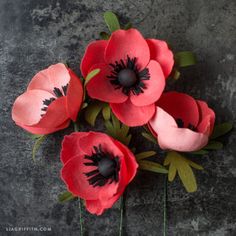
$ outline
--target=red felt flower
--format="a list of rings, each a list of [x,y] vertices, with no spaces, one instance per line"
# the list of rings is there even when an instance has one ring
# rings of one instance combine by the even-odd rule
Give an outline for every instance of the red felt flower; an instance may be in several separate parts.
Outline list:
[[[27,91],[18,97],[14,103],[12,111],[12,118],[16,123],[17,125],[34,134],[45,134],[52,133],[58,130],[66,128],[69,124],[71,120],[75,121],[83,99],[83,87],[79,78],[69,69],[62,63],[54,64],[48,68],[37,73],[33,78],[28,86]]]
[[[150,121],[149,123],[149,127],[151,131],[157,138],[159,144],[162,149],[167,149],[185,152],[189,152],[198,150],[205,146],[208,142],[208,139],[212,132],[214,126],[215,118],[215,114],[213,110],[209,108],[207,104],[203,101],[193,99],[193,98],[186,94],[175,92],[168,92],[163,94],[156,104],[156,113]]]
[[[165,86],[165,79],[170,73],[174,64],[173,55],[167,46],[166,42],[154,39],[144,39],[140,32],[135,29],[119,30],[113,32],[109,40],[101,40],[90,43],[87,48],[81,64],[81,70],[84,77],[93,69],[99,68],[100,71],[87,85],[88,94],[93,98],[110,103],[111,108],[117,117],[124,123],[129,126],[139,126],[145,124],[153,115],[155,111],[155,103],[159,98],[162,93]]]
[[[138,166],[134,156],[130,150],[124,145],[105,134],[97,132],[75,132],[65,137],[62,144],[61,159],[63,166],[61,173],[61,177],[66,184],[68,189],[72,194],[85,200],[86,207],[89,212],[93,214],[101,215],[105,209],[110,208],[119,198],[123,193],[126,187],[134,177]]]

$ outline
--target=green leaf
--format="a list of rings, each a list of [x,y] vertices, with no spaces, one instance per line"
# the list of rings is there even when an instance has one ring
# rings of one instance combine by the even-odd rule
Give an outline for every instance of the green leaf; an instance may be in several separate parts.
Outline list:
[[[35,162],[35,157],[37,152],[40,147],[40,146],[46,138],[48,136],[46,135],[42,135],[38,138],[37,138],[34,144],[32,152],[32,158]]]
[[[187,159],[178,153],[173,151],[168,153],[166,157],[164,162],[164,166],[165,166],[169,165],[169,169],[168,178],[169,181],[173,181],[176,175],[177,172],[187,192],[195,192],[197,189],[197,185],[195,177],[191,167],[195,168],[196,169],[201,170],[204,168],[203,167]]]
[[[214,141],[210,141],[204,148],[204,149],[211,150],[218,150],[223,148],[223,144],[220,142]]]
[[[129,30],[128,29],[132,28],[132,23],[130,22],[128,22],[124,27],[125,30]]]
[[[45,135],[34,134],[28,133],[29,137],[34,140],[35,140]]]
[[[90,103],[87,107],[85,111],[85,120],[92,126],[96,125],[95,124],[96,119],[98,115],[101,111],[102,109],[106,104],[102,102],[97,101],[93,101],[95,102]]]
[[[88,105],[88,103],[84,102],[82,105],[81,109],[83,109],[87,107]]]
[[[135,154],[137,162],[138,161],[140,161],[141,160],[155,155],[157,153],[154,151],[146,151],[144,152],[140,152],[142,153]]]
[[[210,138],[213,139],[215,139],[224,135],[231,131],[233,127],[233,123],[229,122],[226,122],[215,126],[212,134]]]
[[[139,163],[139,167],[140,169],[149,171],[158,173],[167,174],[168,172],[168,170],[163,166],[158,163],[150,161],[142,160]]]
[[[111,33],[119,29],[120,29],[120,25],[117,17],[113,12],[109,11],[108,11],[104,13],[104,19]]]
[[[155,144],[157,144],[157,141],[151,134],[144,132],[142,133],[141,133],[143,137],[152,142]]]
[[[85,87],[92,78],[97,75],[100,71],[100,69],[98,68],[96,69],[95,69],[88,73],[88,74],[85,79],[84,86]]]
[[[181,51],[183,52],[179,52],[175,54],[175,62],[177,66],[181,67],[185,67],[190,66],[196,64],[196,57],[193,52],[189,51]]]
[[[100,32],[100,35],[99,33],[101,40],[107,40],[111,37],[110,36],[108,33],[104,32]]]
[[[109,120],[111,116],[111,110],[108,104],[107,106],[105,106],[102,110],[102,112],[104,120]]]
[[[73,193],[71,193],[67,191],[62,193],[60,195],[59,193],[58,200],[61,204],[62,203],[69,201],[75,198],[77,198],[71,194]]]
[[[178,80],[180,77],[181,73],[175,68],[174,70],[173,68],[172,76],[174,80]]]
[[[206,150],[200,150],[198,151],[190,152],[190,154],[197,155],[203,155],[208,154],[208,151]]]

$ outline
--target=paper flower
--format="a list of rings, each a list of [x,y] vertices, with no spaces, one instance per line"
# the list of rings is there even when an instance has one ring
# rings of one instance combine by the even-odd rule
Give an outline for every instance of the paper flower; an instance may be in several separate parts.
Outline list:
[[[177,150],[175,151],[189,152],[198,150],[205,146],[208,142],[208,139],[213,130],[215,119],[215,114],[213,110],[209,108],[207,104],[203,101],[193,99],[193,98],[186,94],[175,92],[168,92],[163,94],[156,104],[156,113],[149,123],[150,129],[157,138],[159,144],[162,149]]]
[[[62,144],[61,160],[64,165],[61,172],[61,176],[66,184],[68,189],[72,194],[85,200],[86,207],[89,212],[93,214],[101,215],[105,209],[110,208],[119,198],[123,193],[126,187],[134,177],[138,166],[134,156],[130,150],[124,145],[105,134],[96,132],[75,132],[70,135],[65,137]]]
[[[48,134],[64,128],[68,126],[71,120],[75,121],[83,99],[83,88],[80,79],[69,69],[62,63],[54,64],[48,68],[37,73],[33,78],[29,84],[26,92],[19,96],[14,103],[12,111],[12,118],[16,123],[17,125],[34,134]]]
[[[110,103],[111,108],[119,120],[129,126],[139,126],[145,124],[153,115],[155,111],[155,103],[159,98],[162,93],[165,86],[165,79],[170,73],[174,64],[173,55],[167,46],[166,42],[154,39],[144,39],[140,32],[135,29],[119,30],[113,32],[109,40],[101,40],[90,43],[87,48],[81,64],[81,70],[84,77],[92,70],[98,68],[102,71],[94,77],[87,85],[88,94],[93,98]]]

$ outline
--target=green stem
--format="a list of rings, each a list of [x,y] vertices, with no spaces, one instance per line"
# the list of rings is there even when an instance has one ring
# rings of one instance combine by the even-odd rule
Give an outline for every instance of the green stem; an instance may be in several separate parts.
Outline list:
[[[123,234],[123,223],[124,209],[124,196],[121,196],[120,201],[120,221],[119,232],[119,236],[122,236]]]
[[[83,236],[84,235],[83,228],[83,224],[82,211],[81,200],[82,199],[78,198],[79,204],[79,211],[80,225],[80,235]]]
[[[164,194],[163,199],[163,236],[166,236],[167,234],[167,197],[168,199],[167,190],[167,176],[165,176],[164,179],[164,192],[163,196]]]

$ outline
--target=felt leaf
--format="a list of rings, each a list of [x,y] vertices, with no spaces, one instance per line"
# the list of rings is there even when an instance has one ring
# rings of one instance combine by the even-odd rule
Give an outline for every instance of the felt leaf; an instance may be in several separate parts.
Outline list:
[[[32,152],[32,158],[35,162],[35,157],[37,152],[40,147],[40,146],[44,141],[46,139],[47,135],[39,135],[41,136],[37,138],[34,144]]]
[[[84,86],[85,87],[92,78],[97,75],[100,71],[100,69],[98,68],[96,69],[95,69],[88,73],[88,74],[85,79]]]
[[[152,142],[155,144],[157,144],[157,141],[151,134],[144,132],[142,133],[141,133],[143,137]]]
[[[100,32],[100,35],[99,33],[101,40],[107,40],[111,37],[110,36],[108,33],[104,32]]]
[[[75,198],[77,198],[71,194],[73,193],[71,193],[67,191],[62,193],[60,195],[59,193],[58,200],[61,204],[62,203],[69,201]]]
[[[155,155],[157,153],[154,151],[146,151],[144,152],[140,152],[142,153],[135,154],[137,162],[138,161],[140,161],[141,160]]]
[[[185,67],[190,66],[196,64],[196,57],[193,52],[189,51],[181,51],[183,52],[179,52],[175,54],[175,62],[177,66],[181,67]]]
[[[140,162],[139,160],[139,167],[141,170],[145,170],[157,173],[167,174],[168,172],[168,170],[163,166],[158,163],[150,161],[145,160],[141,160]]]
[[[176,68],[174,70],[173,68],[172,76],[174,80],[178,80],[179,79],[181,74],[180,73]]]
[[[128,29],[132,28],[132,23],[130,22],[128,22],[124,27],[125,30],[129,30]]]
[[[111,116],[111,110],[108,104],[107,106],[105,106],[102,110],[102,112],[104,120],[109,120]]]
[[[165,166],[169,165],[169,169],[168,178],[169,181],[173,181],[176,175],[177,172],[187,192],[195,192],[197,189],[197,185],[195,177],[191,167],[195,168],[196,169],[201,170],[204,168],[203,167],[187,159],[178,153],[173,151],[168,153],[166,157],[164,162],[164,166]]]
[[[204,148],[204,149],[211,150],[218,150],[223,148],[223,144],[220,142],[214,141],[210,141]]]
[[[212,134],[210,138],[213,139],[215,139],[224,135],[231,131],[233,127],[233,123],[229,122],[226,122],[215,126]]]
[[[96,119],[98,115],[101,111],[102,109],[105,105],[105,103],[97,101],[93,101],[95,102],[90,103],[87,107],[85,111],[85,120],[92,126],[96,125],[95,124]]]
[[[120,25],[117,17],[113,12],[109,11],[108,11],[104,13],[104,19],[111,33],[119,29],[120,29]]]
[[[208,154],[208,151],[206,150],[200,150],[198,151],[190,152],[191,154],[196,155],[203,155]]]

